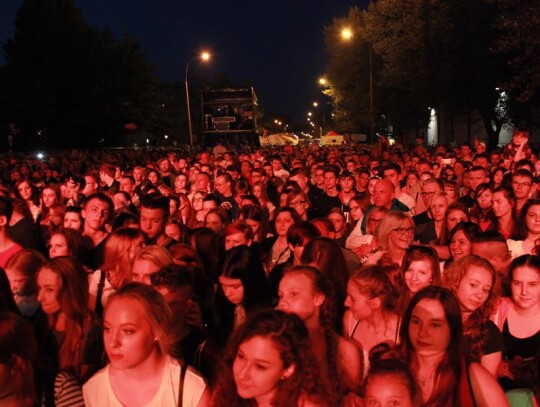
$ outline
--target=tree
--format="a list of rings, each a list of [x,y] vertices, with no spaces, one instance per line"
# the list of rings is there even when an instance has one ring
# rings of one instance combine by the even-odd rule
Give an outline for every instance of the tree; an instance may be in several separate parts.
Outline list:
[[[540,32],[533,28],[540,26],[540,9],[536,0],[491,0],[498,6],[498,17],[495,23],[499,33],[493,48],[495,52],[503,57],[508,68],[507,73],[501,84],[501,88],[510,96],[510,108],[516,122],[524,121],[536,125],[540,124],[540,117],[534,113],[540,103]]]
[[[375,115],[384,114],[398,128],[419,128],[427,125],[429,118],[429,108],[433,107],[451,117],[467,116],[476,112],[481,115],[487,133],[494,144],[498,142],[498,135],[504,123],[509,122],[508,109],[501,108],[501,95],[498,90],[502,80],[508,73],[502,57],[492,51],[498,34],[494,24],[497,20],[497,8],[492,2],[485,0],[380,0],[370,4],[368,11],[352,8],[347,18],[334,20],[332,26],[325,31],[330,61],[327,68],[332,79],[330,91],[334,100],[342,99],[346,101],[357,91],[355,103],[345,102],[349,115],[354,116],[353,109],[366,111],[366,50],[373,49],[372,70],[375,86]],[[335,33],[345,25],[352,26],[357,35],[346,51],[336,50]]]
[[[4,44],[6,63],[2,70],[6,93],[2,102],[5,107],[6,120],[14,121],[22,127],[26,140],[25,145],[35,145],[37,141],[35,135],[39,129],[47,137],[43,142],[49,147],[79,146],[84,147],[95,146],[101,141],[105,144],[113,145],[119,143],[123,134],[123,125],[128,122],[136,122],[140,126],[150,128],[149,118],[155,105],[158,82],[153,76],[153,67],[146,62],[138,41],[127,36],[117,42],[108,30],[100,31],[89,27],[72,0],[25,0],[16,15],[14,36]]]

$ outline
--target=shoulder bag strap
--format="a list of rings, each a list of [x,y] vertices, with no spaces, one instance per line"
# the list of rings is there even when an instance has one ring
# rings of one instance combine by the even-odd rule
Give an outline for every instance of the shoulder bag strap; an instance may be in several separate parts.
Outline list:
[[[183,362],[185,363],[181,363],[180,377],[179,388],[178,397],[178,401],[177,405],[178,407],[182,407],[183,403],[183,397],[184,381],[187,369],[187,363]]]
[[[96,299],[95,311],[97,315],[101,316],[103,312],[102,298],[104,286],[105,284],[106,273],[104,270],[100,270],[101,272],[100,279],[98,284],[98,288],[97,292]]]

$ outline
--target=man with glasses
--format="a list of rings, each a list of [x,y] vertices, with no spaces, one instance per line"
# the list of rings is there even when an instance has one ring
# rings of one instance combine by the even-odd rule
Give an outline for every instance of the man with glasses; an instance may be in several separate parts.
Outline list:
[[[444,186],[441,180],[431,177],[422,182],[421,187],[421,195],[422,199],[421,203],[424,209],[419,213],[412,218],[416,226],[426,223],[428,223],[432,220],[428,210],[431,204],[431,200],[432,200],[435,193],[444,191]],[[416,207],[419,209],[419,206]]]
[[[527,200],[530,196],[532,188],[534,184],[534,179],[533,175],[530,171],[526,169],[520,168],[513,173],[512,178],[511,184],[514,194],[516,198],[516,220],[519,215],[523,206]]]
[[[310,207],[307,212],[308,216],[308,219],[326,215],[322,214],[322,210],[319,205],[323,197],[323,191],[309,183],[309,179],[305,169],[303,168],[296,168],[291,171],[290,175],[289,180],[296,182],[300,188],[302,192],[307,195],[310,203]],[[299,196],[296,200],[300,200]]]

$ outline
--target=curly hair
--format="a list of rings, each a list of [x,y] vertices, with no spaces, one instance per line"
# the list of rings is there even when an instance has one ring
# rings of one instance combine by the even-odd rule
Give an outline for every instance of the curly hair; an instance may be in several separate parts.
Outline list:
[[[252,399],[247,400],[240,397],[236,391],[236,387],[233,368],[239,347],[247,341],[255,337],[268,339],[279,353],[285,369],[294,365],[293,373],[289,378],[280,380],[276,384],[276,390],[272,405],[278,407],[298,406],[305,399],[316,401],[319,405],[330,405],[327,390],[321,378],[316,360],[311,350],[308,331],[300,318],[293,314],[287,314],[281,311],[273,310],[269,311],[262,311],[253,315],[233,336],[229,342],[225,356],[221,364],[221,372],[211,405],[218,407],[241,406],[255,406],[256,402]]]
[[[480,257],[473,255],[468,255],[456,260],[449,266],[444,275],[443,285],[450,289],[456,296],[460,285],[472,266],[488,271],[492,279],[492,285],[490,291],[486,300],[478,309],[474,311],[464,323],[464,334],[470,335],[471,341],[470,357],[475,361],[479,361],[482,355],[482,351],[486,343],[488,334],[487,325],[490,320],[490,316],[494,313],[499,299],[499,282],[495,271],[488,261]]]

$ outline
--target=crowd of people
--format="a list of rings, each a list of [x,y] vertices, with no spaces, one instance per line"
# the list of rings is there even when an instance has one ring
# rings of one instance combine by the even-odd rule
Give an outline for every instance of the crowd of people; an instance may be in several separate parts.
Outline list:
[[[0,406],[48,406],[260,406],[306,407],[331,406],[539,406],[540,396],[540,160],[526,130],[516,129],[510,145],[489,152],[480,140],[458,146],[426,146],[420,137],[414,145],[390,144],[383,134],[377,144],[321,147],[315,142],[297,147],[238,149],[221,145],[189,154],[168,151],[129,150],[60,152],[42,159],[22,155],[0,158]]]

